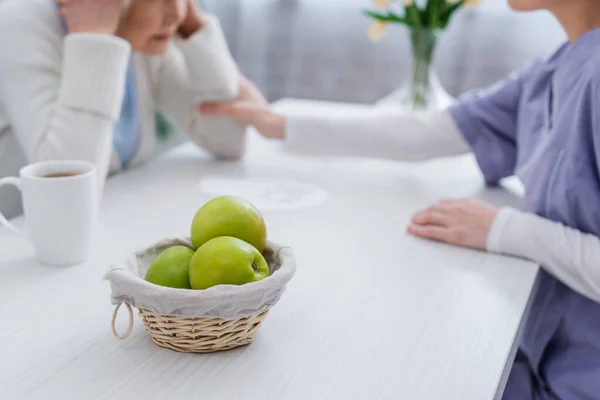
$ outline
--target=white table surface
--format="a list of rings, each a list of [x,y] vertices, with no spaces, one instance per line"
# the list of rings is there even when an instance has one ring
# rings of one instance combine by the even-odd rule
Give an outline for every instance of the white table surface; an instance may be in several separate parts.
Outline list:
[[[500,397],[510,367],[538,269],[536,265],[519,260],[419,240],[404,233],[412,213],[443,197],[477,196],[502,205],[516,201],[513,193],[502,189],[486,190],[471,157],[417,164],[355,159],[305,158],[280,152],[277,144],[252,136],[247,157],[242,162],[216,163],[191,144],[184,145],[142,167],[116,176],[107,183],[96,244],[91,260],[84,265],[67,268],[52,268],[36,264],[30,244],[0,228],[0,399],[137,399],[408,399],[483,400]],[[204,355],[179,353],[154,346],[136,314],[133,335],[121,342],[112,336],[110,326],[112,311],[109,284],[102,278],[112,260],[164,237],[187,234],[195,210],[213,195],[201,191],[198,183],[202,178],[252,178],[274,183],[275,190],[293,182],[315,185],[328,194],[325,202],[301,209],[263,209],[271,239],[293,247],[297,257],[298,272],[250,346],[226,352]],[[283,107],[297,108],[306,103],[287,102]],[[121,314],[118,327],[125,329],[126,313]]]

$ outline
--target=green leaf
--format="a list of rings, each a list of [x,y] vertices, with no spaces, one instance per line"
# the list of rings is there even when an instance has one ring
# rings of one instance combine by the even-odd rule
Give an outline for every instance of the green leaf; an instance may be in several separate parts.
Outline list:
[[[440,25],[440,14],[443,8],[446,3],[446,0],[428,0],[426,8],[426,19],[429,28],[438,28]]]
[[[448,5],[446,6],[441,19],[442,29],[445,29],[449,23],[453,14],[460,8],[463,6],[466,0],[462,0],[458,2],[453,4]]]
[[[418,8],[414,2],[413,4],[409,6],[405,6],[406,19],[407,19],[411,27],[417,28],[421,27],[428,22],[422,20],[422,16],[419,9]]]
[[[367,10],[363,10],[364,14],[372,18],[383,22],[394,23],[399,23],[408,24],[406,17],[399,16],[391,12],[386,13],[382,13],[374,11]]]

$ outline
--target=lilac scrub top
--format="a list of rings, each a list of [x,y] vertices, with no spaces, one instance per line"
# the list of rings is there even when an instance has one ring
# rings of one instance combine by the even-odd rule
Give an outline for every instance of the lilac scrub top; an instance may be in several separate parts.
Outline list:
[[[487,183],[496,184],[503,178],[514,175],[520,178],[526,189],[525,202],[527,211],[600,237],[600,28],[587,32],[574,43],[566,43],[548,58],[534,63],[488,90],[474,91],[460,98],[449,110],[473,151]],[[504,394],[504,399],[600,399],[600,304],[574,291],[542,269],[538,277],[538,286],[516,358]]]

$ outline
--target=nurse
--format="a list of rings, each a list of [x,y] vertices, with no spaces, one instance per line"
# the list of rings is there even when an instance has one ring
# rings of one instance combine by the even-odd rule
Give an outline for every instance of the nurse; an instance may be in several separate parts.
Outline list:
[[[504,395],[505,400],[539,399],[590,400],[600,398],[600,2],[596,0],[508,0],[513,9],[525,11],[546,9],[553,13],[570,39],[550,56],[533,63],[491,88],[466,94],[447,110],[412,113],[376,109],[365,115],[346,117],[300,115],[284,116],[272,111],[251,82],[244,80],[239,98],[234,102],[202,105],[202,112],[212,115],[227,115],[242,123],[252,125],[265,137],[283,140],[288,149],[298,152],[377,157],[415,161],[473,152],[488,184],[496,184],[505,177],[517,175],[526,187],[526,212],[505,208],[470,199],[448,200],[430,206],[415,215],[407,231],[416,236],[457,245],[530,259],[542,265],[538,288]]]

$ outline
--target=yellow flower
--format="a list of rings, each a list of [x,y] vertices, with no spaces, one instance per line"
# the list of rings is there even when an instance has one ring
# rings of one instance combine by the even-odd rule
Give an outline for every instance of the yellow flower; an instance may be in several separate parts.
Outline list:
[[[390,5],[392,1],[393,0],[372,0],[376,8],[383,10],[387,9]]]
[[[378,41],[384,37],[387,32],[387,23],[382,21],[377,20],[377,21],[372,22],[374,23],[370,26],[368,33],[368,37],[373,41]]]

